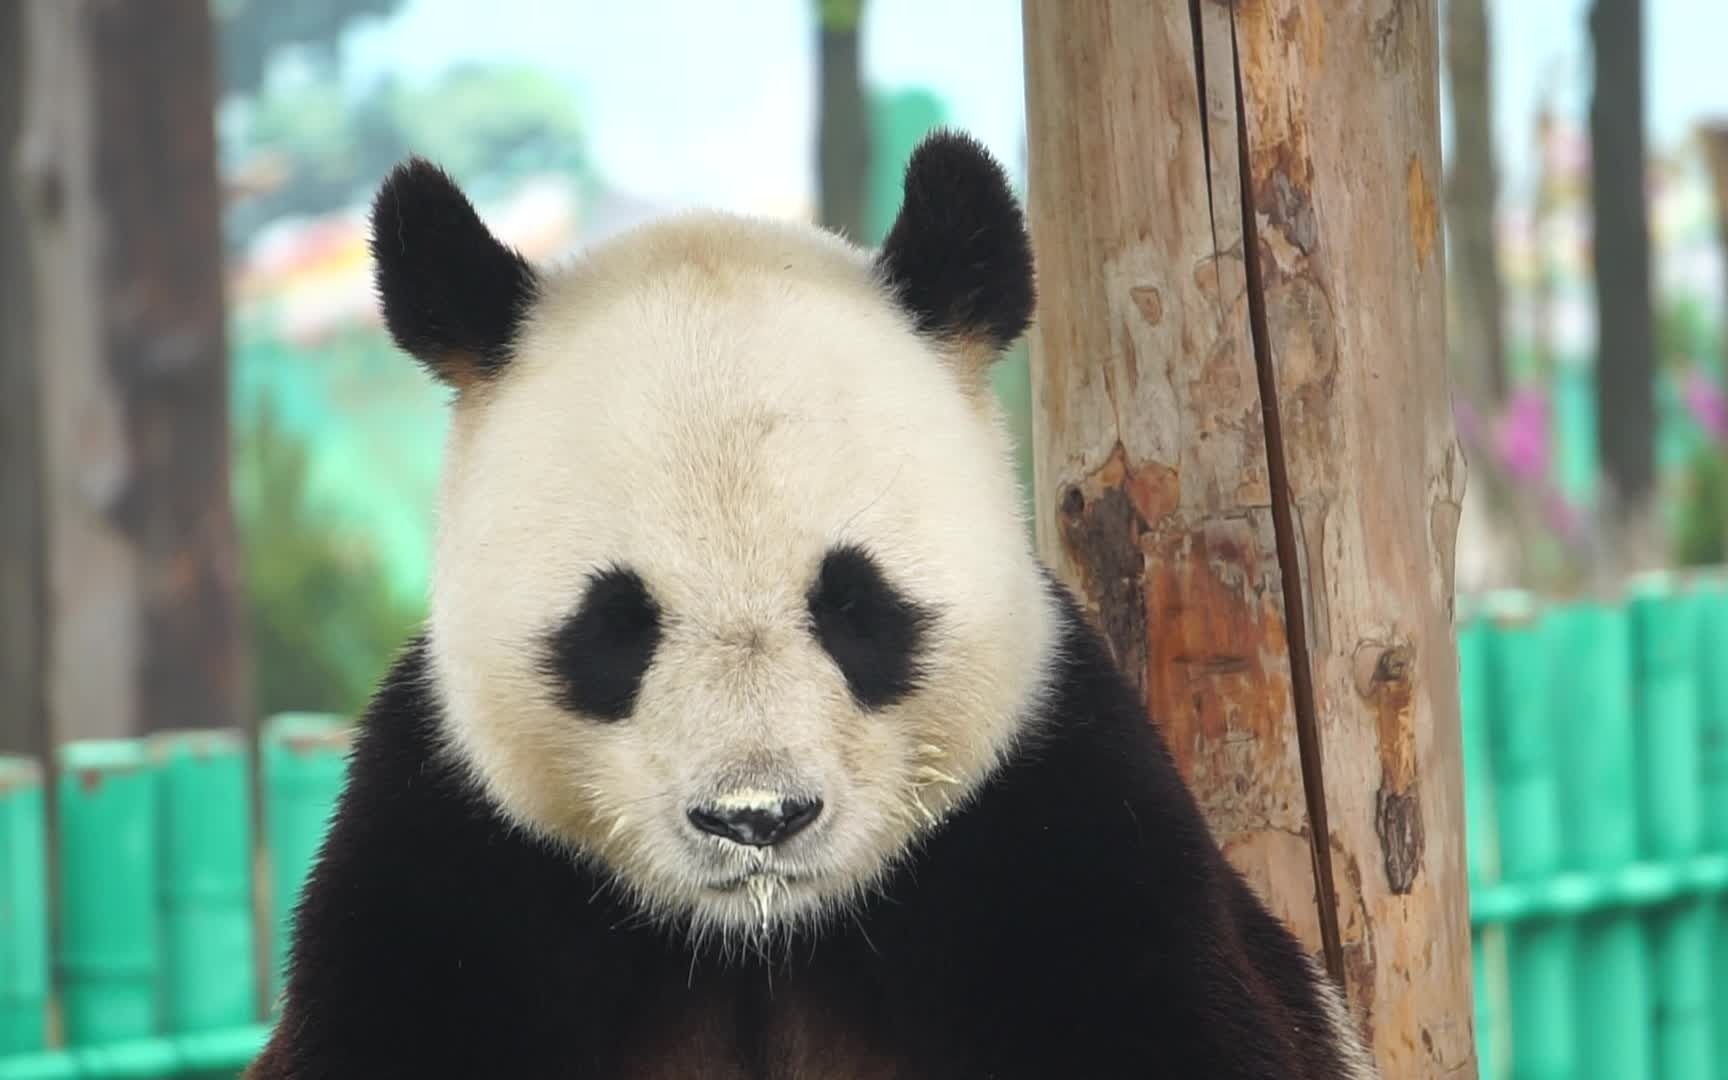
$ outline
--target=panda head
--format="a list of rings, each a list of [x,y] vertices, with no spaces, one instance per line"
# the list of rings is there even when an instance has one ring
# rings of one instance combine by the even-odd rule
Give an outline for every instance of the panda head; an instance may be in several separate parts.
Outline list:
[[[854,901],[988,777],[1033,714],[1055,635],[1045,582],[1027,542],[1007,437],[988,393],[987,367],[1026,328],[1033,310],[1032,260],[1018,206],[999,166],[970,138],[942,133],[923,143],[907,167],[902,212],[880,251],[869,255],[818,229],[717,215],[679,216],[616,238],[561,269],[536,269],[493,237],[446,174],[419,160],[394,170],[373,205],[373,255],[386,323],[396,342],[454,391],[436,531],[428,646],[449,748],[508,820],[598,866],[644,914],[729,940],[816,921]]]

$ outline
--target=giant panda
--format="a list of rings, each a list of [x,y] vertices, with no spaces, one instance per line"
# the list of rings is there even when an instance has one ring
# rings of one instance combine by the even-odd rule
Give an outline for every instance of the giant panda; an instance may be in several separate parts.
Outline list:
[[[1021,211],[999,164],[970,136],[943,131],[922,142],[907,165],[900,215],[877,252],[808,226],[709,213],[674,216],[604,242],[563,267],[536,267],[492,236],[460,189],[435,165],[412,158],[383,183],[370,215],[376,282],[388,330],[452,395],[427,624],[394,665],[362,720],[345,789],[297,911],[281,1013],[251,1075],[261,1080],[337,1077],[854,1078],[1166,1078],[1367,1080],[1374,1071],[1329,980],[1223,858],[1158,733],[1079,608],[1031,550],[1007,438],[986,381],[990,364],[1027,329],[1034,310],[1034,267]]]

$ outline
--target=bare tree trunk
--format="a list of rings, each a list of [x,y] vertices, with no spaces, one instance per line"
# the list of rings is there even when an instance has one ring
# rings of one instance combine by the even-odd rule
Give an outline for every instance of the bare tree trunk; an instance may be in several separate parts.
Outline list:
[[[1277,0],[1179,5],[1102,0],[1082,6],[1024,3],[1032,222],[1040,263],[1041,315],[1032,340],[1037,533],[1044,554],[1090,606],[1123,666],[1135,677],[1232,860],[1345,982],[1388,1078],[1474,1072],[1456,653],[1451,622],[1453,553],[1463,481],[1446,380],[1440,211],[1436,26],[1429,5]]]
[[[144,5],[68,0],[30,0],[25,4],[27,117],[20,155],[37,287],[33,324],[49,604],[45,616],[47,692],[56,738],[130,734],[167,728],[231,726],[245,722],[248,699],[236,545],[228,492],[227,370],[214,121],[214,43],[205,0],[166,0]]]
[[[1454,316],[1448,327],[1453,369],[1459,390],[1474,408],[1486,415],[1504,400],[1507,391],[1501,287],[1495,229],[1497,178],[1492,125],[1491,36],[1484,0],[1447,0],[1447,57],[1452,103],[1453,160],[1447,185],[1448,260]]]
[[[1704,125],[1700,133],[1710,172],[1717,217],[1720,255],[1728,263],[1728,120]],[[1728,312],[1728,294],[1724,294],[1724,310]],[[1728,324],[1722,330],[1728,339]]]
[[[23,121],[24,53],[22,8],[16,3],[0,4],[0,169],[0,303],[0,481],[0,751],[40,756],[48,745],[46,688],[42,670],[44,585],[43,577],[41,453],[31,319],[33,294],[23,195],[11,163]]]
[[[1595,69],[1591,119],[1595,289],[1598,324],[1597,381],[1599,447],[1621,556],[1635,566],[1650,553],[1643,533],[1651,517],[1655,483],[1655,370],[1650,245],[1645,186],[1644,81],[1642,0],[1596,0],[1590,17]]]
[[[864,239],[870,156],[870,137],[868,108],[863,86],[860,53],[860,29],[864,0],[818,0],[820,44],[819,178],[821,223],[860,243]]]

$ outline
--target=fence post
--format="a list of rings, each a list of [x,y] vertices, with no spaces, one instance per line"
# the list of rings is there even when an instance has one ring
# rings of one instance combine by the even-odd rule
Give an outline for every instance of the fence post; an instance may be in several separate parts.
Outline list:
[[[1525,593],[1503,593],[1492,598],[1489,667],[1493,714],[1493,757],[1503,879],[1520,883],[1541,882],[1560,869],[1561,827],[1550,689],[1549,647],[1538,602]],[[1566,921],[1541,919],[1519,923],[1508,930],[1510,1005],[1514,1026],[1511,1051],[1512,1075],[1522,1080],[1559,1080],[1573,1076],[1576,1066],[1571,1004],[1575,934]]]
[[[1706,814],[1703,839],[1707,850],[1720,857],[1728,857],[1728,578],[1716,573],[1700,582],[1698,642],[1702,749],[1701,766]],[[1715,904],[1713,1013],[1717,1080],[1728,1080],[1728,898]],[[1724,219],[1723,228],[1728,235],[1728,219]]]
[[[1704,822],[1700,768],[1701,712],[1696,675],[1698,655],[1697,608],[1668,574],[1648,574],[1631,583],[1630,598],[1637,693],[1645,856],[1673,866],[1700,852]],[[1711,988],[1711,909],[1697,897],[1689,897],[1653,915],[1657,1028],[1655,1033],[1658,1075],[1708,1080],[1713,1070],[1709,1009]]]
[[[266,803],[265,820],[270,872],[270,918],[273,926],[269,985],[272,1009],[281,989],[295,905],[324,837],[344,781],[351,730],[345,718],[331,715],[295,713],[273,716],[266,725],[263,764]]]
[[[1457,617],[1460,663],[1460,711],[1466,798],[1467,866],[1472,889],[1496,882],[1500,877],[1491,747],[1493,706],[1488,676],[1489,624],[1479,604],[1461,596]],[[1472,932],[1473,995],[1478,1072],[1484,1078],[1497,1077],[1507,1018],[1504,1006],[1504,934],[1500,927],[1488,926]]]
[[[87,740],[62,745],[58,785],[59,948],[61,1002],[67,1045],[80,1046],[158,1034],[160,957],[157,915],[156,779],[149,768],[143,742],[135,740]]]
[[[201,1032],[243,1025],[255,1019],[256,990],[251,870],[251,820],[246,747],[238,731],[168,732],[152,739],[152,755],[160,780],[160,892],[164,956],[164,1018],[166,1031],[177,1033]]]
[[[40,1049],[45,1043],[49,979],[49,931],[47,908],[45,805],[40,768],[34,759],[0,756],[0,1055]]]
[[[1568,604],[1549,613],[1552,719],[1560,785],[1563,864],[1567,869],[1601,875],[1619,871],[1638,859],[1637,707],[1635,703],[1629,618],[1624,605],[1593,601]],[[1649,1019],[1654,1015],[1648,937],[1638,912],[1608,910],[1584,915],[1576,926],[1575,1010],[1576,1064],[1579,1080],[1651,1080],[1654,1061]]]

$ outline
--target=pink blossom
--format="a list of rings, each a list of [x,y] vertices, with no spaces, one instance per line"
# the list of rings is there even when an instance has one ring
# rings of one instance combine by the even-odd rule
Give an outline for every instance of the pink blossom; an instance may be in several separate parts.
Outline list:
[[[1694,367],[1688,372],[1684,386],[1683,395],[1686,406],[1696,422],[1713,438],[1722,441],[1728,441],[1728,397],[1721,386],[1707,373]]]
[[[1548,475],[1550,452],[1548,405],[1545,394],[1539,388],[1525,387],[1514,393],[1498,425],[1497,446],[1499,456],[1515,479],[1527,483],[1537,483]]]

